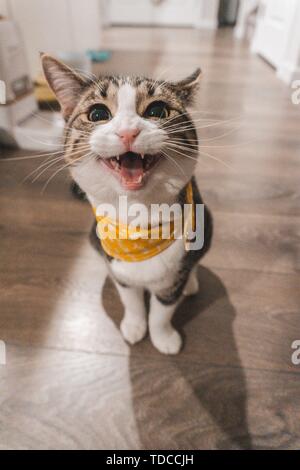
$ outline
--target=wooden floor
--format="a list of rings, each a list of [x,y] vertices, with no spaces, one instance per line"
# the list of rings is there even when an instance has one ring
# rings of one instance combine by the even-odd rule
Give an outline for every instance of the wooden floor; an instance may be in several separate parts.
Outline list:
[[[134,348],[124,344],[118,328],[122,313],[120,302],[110,281],[106,280],[101,297],[103,278],[96,254],[87,239],[92,221],[91,208],[71,196],[67,173],[59,174],[41,195],[41,190],[50,173],[44,173],[35,184],[21,182],[38,164],[39,159],[16,162],[0,162],[0,274],[1,278],[0,337],[7,344],[7,366],[0,366],[0,448],[27,449],[114,449],[140,449],[300,448],[300,367],[291,363],[291,343],[300,337],[300,164],[299,144],[300,108],[291,103],[291,90],[277,79],[273,70],[259,58],[250,55],[245,44],[234,42],[229,32],[210,33],[191,30],[125,29],[118,28],[105,32],[104,43],[113,51],[111,62],[99,66],[99,70],[159,74],[164,77],[182,77],[200,65],[204,73],[196,114],[203,146],[197,173],[200,186],[215,219],[215,235],[212,249],[199,268],[200,292],[196,298],[186,300],[177,313],[174,321],[185,337],[184,350],[176,357],[161,356],[152,346],[148,338]],[[1,150],[6,157],[31,155],[27,152]],[[209,119],[214,119],[214,126],[206,127]]]

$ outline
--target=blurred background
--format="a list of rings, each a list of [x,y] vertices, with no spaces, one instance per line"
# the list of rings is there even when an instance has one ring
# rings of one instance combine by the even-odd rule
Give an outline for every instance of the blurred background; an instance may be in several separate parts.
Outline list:
[[[197,0],[141,0],[89,0],[84,9],[81,0],[26,0],[0,0],[0,12],[3,17],[15,22],[19,28],[28,62],[30,77],[34,79],[39,69],[39,51],[46,51],[54,54],[67,53],[85,53],[90,49],[98,50],[105,42],[105,31],[116,26],[131,27],[176,27],[203,30],[215,30],[220,27],[235,27],[234,34],[238,38],[246,37],[251,40],[250,46],[255,52],[260,54],[276,68],[281,77],[288,81],[288,68],[291,77],[299,65],[299,34],[297,26],[299,22],[299,9],[296,1],[290,0],[284,3],[278,0]],[[165,45],[162,43],[162,53]],[[2,35],[2,48],[4,39]],[[111,49],[115,44],[111,43]]]
[[[218,30],[226,30],[224,42],[236,38],[247,42],[247,48],[268,62],[278,78],[289,84],[299,76],[300,56],[300,35],[299,28],[300,12],[298,2],[293,0],[284,3],[277,0],[130,0],[89,0],[84,8],[81,0],[0,0],[0,45],[0,79],[6,83],[6,108],[1,107],[0,122],[0,141],[8,143],[13,139],[23,148],[34,148],[32,139],[38,137],[40,132],[41,139],[54,143],[62,129],[58,117],[44,115],[52,122],[51,129],[44,126],[33,116],[37,110],[37,100],[40,108],[47,109],[47,104],[55,101],[41,74],[39,56],[40,51],[51,53],[85,74],[97,73],[143,74],[172,79],[190,73],[191,69],[199,65],[210,73],[205,61],[213,59],[213,54],[200,55],[204,37],[217,38]],[[171,56],[171,52],[177,54],[176,65]],[[228,47],[236,48],[237,41]],[[214,44],[211,40],[210,47]]]
[[[176,27],[203,30],[215,30],[221,27],[235,27],[234,34],[240,38],[247,37],[254,52],[259,53],[277,69],[280,76],[288,82],[288,67],[290,75],[299,67],[299,34],[297,26],[299,22],[299,9],[296,0],[289,0],[284,3],[278,0],[188,0],[184,1],[178,0],[89,0],[84,9],[81,0],[26,0],[0,0],[0,13],[2,17],[14,21],[19,29],[28,63],[30,77],[34,79],[39,69],[39,51],[45,51],[56,54],[65,53],[85,53],[90,49],[98,50],[105,43],[106,30],[115,26],[132,27]],[[162,53],[165,46],[162,42]],[[2,46],[4,39],[2,35]],[[114,44],[109,45],[113,48]]]
[[[293,100],[300,80],[300,1],[294,0],[57,0],[0,0],[0,217],[0,338],[7,346],[7,365],[0,365],[0,448],[140,449],[300,448],[300,368],[291,361],[292,343],[299,338],[300,326],[300,233],[299,100]],[[87,240],[94,217],[88,204],[75,198],[70,189],[71,182],[60,151],[63,126],[57,104],[40,71],[39,52],[50,52],[84,74],[144,74],[165,80],[184,77],[200,66],[203,72],[199,95],[192,112],[200,139],[196,177],[205,201],[213,212],[215,229],[213,246],[199,267],[200,293],[184,301],[175,317],[175,324],[185,337],[184,350],[176,357],[161,356],[152,346],[148,338],[132,348],[125,344],[118,330],[123,310],[113,284],[102,275],[97,255]]]

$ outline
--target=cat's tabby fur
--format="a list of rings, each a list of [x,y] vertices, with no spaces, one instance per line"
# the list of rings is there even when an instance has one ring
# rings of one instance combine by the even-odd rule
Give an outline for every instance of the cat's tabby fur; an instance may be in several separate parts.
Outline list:
[[[80,188],[85,192],[90,203],[95,207],[104,202],[118,206],[119,195],[128,196],[128,205],[138,202],[146,205],[166,203],[170,205],[176,202],[183,203],[186,185],[192,181],[195,203],[203,203],[193,175],[197,156],[197,134],[191,116],[187,111],[187,106],[191,105],[198,85],[200,70],[180,82],[168,82],[138,77],[125,77],[111,76],[88,79],[73,71],[49,55],[42,55],[42,61],[45,75],[59,102],[66,122],[64,159],[69,163],[72,176]],[[195,294],[198,289],[196,269],[199,260],[209,248],[212,234],[212,223],[209,211],[205,208],[205,227],[204,246],[198,251],[185,251],[183,240],[179,239],[159,255],[147,260],[136,262],[126,262],[111,258],[102,249],[93,226],[91,237],[92,243],[101,254],[110,275],[114,281],[124,305],[125,311],[121,326],[122,335],[129,343],[134,344],[145,336],[148,327],[153,344],[161,353],[176,354],[181,348],[181,337],[171,324],[173,313],[184,294]],[[149,320],[146,314],[144,300],[144,289],[151,293]],[[121,169],[114,157],[127,154],[127,167]],[[145,173],[139,157],[145,155],[151,169]],[[130,168],[130,154],[136,163]]]

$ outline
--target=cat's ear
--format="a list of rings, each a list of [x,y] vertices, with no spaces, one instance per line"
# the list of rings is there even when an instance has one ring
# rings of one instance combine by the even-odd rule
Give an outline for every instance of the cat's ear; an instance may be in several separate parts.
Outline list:
[[[56,96],[61,108],[65,121],[69,118],[73,111],[83,90],[86,87],[87,83],[83,78],[69,67],[48,54],[41,54],[41,61],[45,77],[50,87]]]
[[[192,103],[195,96],[198,90],[199,86],[200,80],[202,73],[200,68],[197,68],[193,73],[184,79],[179,81],[172,84],[178,96],[188,105]]]

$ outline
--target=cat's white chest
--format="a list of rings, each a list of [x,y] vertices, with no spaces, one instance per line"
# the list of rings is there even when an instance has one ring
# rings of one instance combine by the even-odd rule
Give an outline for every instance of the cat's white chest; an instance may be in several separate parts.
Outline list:
[[[113,273],[120,282],[127,283],[131,285],[141,286],[156,291],[166,288],[172,285],[174,279],[178,271],[178,267],[181,259],[184,254],[184,245],[183,240],[178,239],[168,248],[161,253],[147,260],[138,262],[125,262],[117,260],[113,260],[110,264]]]

